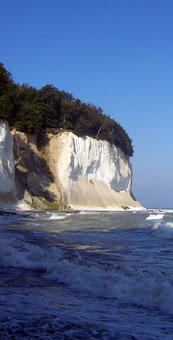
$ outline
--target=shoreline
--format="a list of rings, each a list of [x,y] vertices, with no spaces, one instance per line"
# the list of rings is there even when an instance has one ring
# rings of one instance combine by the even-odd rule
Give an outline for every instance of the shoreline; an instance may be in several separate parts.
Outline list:
[[[147,209],[143,207],[129,207],[125,209],[118,207],[113,209],[105,208],[106,209],[101,208],[97,208],[89,209],[82,207],[82,209],[68,209],[64,210],[50,209],[33,209],[26,204],[20,201],[15,203],[10,203],[0,202],[0,215],[3,213],[33,213],[43,213],[48,211],[51,212],[55,212],[64,213],[71,214],[69,213],[77,214],[83,212],[87,213],[92,212],[99,213],[97,212],[104,213],[124,212],[141,211],[146,211]]]

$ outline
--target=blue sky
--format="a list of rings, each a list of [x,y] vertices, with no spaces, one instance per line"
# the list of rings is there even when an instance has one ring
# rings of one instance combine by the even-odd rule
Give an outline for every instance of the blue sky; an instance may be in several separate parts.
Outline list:
[[[146,207],[173,207],[173,106],[173,0],[167,0],[45,0],[7,0],[1,2],[0,27],[0,59],[7,70],[11,72],[15,82],[24,83],[40,88],[46,84],[51,84],[70,93],[82,100],[102,107],[104,113],[110,115],[123,126],[133,141],[135,153],[131,160],[133,168],[133,191],[138,200]]]

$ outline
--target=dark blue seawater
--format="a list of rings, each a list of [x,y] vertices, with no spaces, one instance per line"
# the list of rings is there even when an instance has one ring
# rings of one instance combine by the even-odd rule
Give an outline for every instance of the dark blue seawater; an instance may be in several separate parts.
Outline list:
[[[173,210],[102,213],[62,213],[58,212],[32,213],[0,216],[0,339],[47,339],[121,339],[146,340],[173,339]]]

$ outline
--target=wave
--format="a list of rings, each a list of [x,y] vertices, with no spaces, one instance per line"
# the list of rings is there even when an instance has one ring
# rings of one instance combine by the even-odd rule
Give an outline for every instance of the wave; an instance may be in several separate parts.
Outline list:
[[[173,213],[173,209],[159,209],[159,213],[160,212],[171,214]]]
[[[161,225],[160,223],[157,223],[153,225],[152,229],[155,230],[155,234],[154,235],[159,238],[172,239],[173,237],[173,222],[168,222],[166,223]]]
[[[90,211],[86,211],[82,210],[78,213],[81,215],[101,215],[107,212],[104,211],[95,211],[97,210]]]
[[[63,219],[61,220],[68,218],[70,216],[76,215],[72,212],[73,213],[63,213],[55,212],[53,213],[47,212],[46,215],[43,215],[44,219],[53,220],[59,220]],[[40,215],[38,215],[39,220],[40,219]]]
[[[165,215],[160,213],[161,214],[151,214],[145,219],[148,220],[158,220],[163,219]]]
[[[52,220],[64,219],[67,217],[65,215],[61,216],[63,215],[59,215],[56,213],[54,213],[50,215],[49,219]]]
[[[155,213],[153,215],[153,213],[146,217],[146,221],[155,221],[157,222],[153,224],[152,229],[153,230],[157,231],[157,235],[161,237],[168,237],[166,238],[172,237],[173,225],[173,218],[172,214],[169,214],[169,212],[165,210],[164,209],[164,214],[163,212]],[[160,232],[158,230],[159,228]],[[172,231],[171,229],[172,227]]]
[[[134,304],[148,308],[153,308],[157,307],[161,310],[172,314],[173,296],[173,281],[170,277],[166,277],[165,273],[161,271],[143,270],[124,265],[124,266],[97,264],[85,259],[77,252],[63,250],[55,246],[43,247],[29,243],[24,243],[24,237],[20,235],[19,236],[8,234],[0,239],[1,254],[0,259],[0,265],[7,267],[18,267],[27,269],[40,270],[43,278],[47,280],[52,280],[57,284],[64,284],[74,291],[79,291],[83,294],[95,297],[99,297],[116,300],[115,302]],[[168,227],[172,230],[173,228]]]

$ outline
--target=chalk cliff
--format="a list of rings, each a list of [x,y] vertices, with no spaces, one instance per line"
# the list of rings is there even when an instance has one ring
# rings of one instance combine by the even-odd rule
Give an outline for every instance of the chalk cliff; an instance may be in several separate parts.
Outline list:
[[[49,162],[52,166],[52,170],[56,179],[61,186],[61,189],[64,201],[66,201],[70,208],[77,209],[115,210],[114,209],[125,207],[134,208],[141,208],[140,204],[136,201],[131,193],[132,175],[132,169],[129,160],[119,148],[113,145],[111,146],[108,142],[99,140],[89,137],[78,137],[70,132],[64,132],[52,137],[49,141]]]
[[[0,201],[4,203],[8,202],[12,203],[16,202],[16,195],[15,176],[15,169],[13,153],[13,141],[12,136],[9,129],[8,124],[5,120],[0,120]]]
[[[128,158],[118,147],[112,146],[107,142],[88,137],[78,137],[70,132],[61,132],[56,135],[48,134],[44,134],[38,138],[34,135],[13,130],[11,135],[7,122],[0,120],[0,202],[16,201],[16,191],[18,200],[25,202],[31,207],[41,209],[63,209],[65,208],[91,210],[112,210],[130,208],[141,209],[140,204],[136,201],[131,193],[132,175],[132,169]]]

